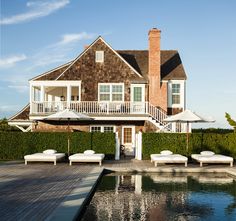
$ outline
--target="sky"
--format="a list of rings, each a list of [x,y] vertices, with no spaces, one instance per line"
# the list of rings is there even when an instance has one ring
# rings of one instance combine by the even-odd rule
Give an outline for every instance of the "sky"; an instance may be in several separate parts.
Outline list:
[[[187,83],[187,108],[205,116],[211,116],[217,121],[213,124],[195,124],[194,127],[230,128],[224,116],[226,112],[230,113],[232,118],[236,119],[236,55],[236,0],[230,0],[127,0],[14,0],[1,0],[0,17],[0,118],[8,117],[17,112],[29,102],[29,79],[42,73],[72,60],[82,52],[85,46],[91,43],[100,35],[115,49],[148,49],[148,32],[151,28],[155,27],[161,30],[161,49],[166,50],[175,49],[179,51],[188,78]]]

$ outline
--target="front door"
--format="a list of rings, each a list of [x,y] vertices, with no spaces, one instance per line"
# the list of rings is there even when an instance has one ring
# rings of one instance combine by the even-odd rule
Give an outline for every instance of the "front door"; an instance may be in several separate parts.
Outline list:
[[[134,156],[135,152],[135,126],[123,126],[122,129],[122,143],[125,147],[125,155]]]
[[[145,113],[145,85],[143,84],[132,84],[131,87],[131,109],[132,113],[141,113],[139,114]]]

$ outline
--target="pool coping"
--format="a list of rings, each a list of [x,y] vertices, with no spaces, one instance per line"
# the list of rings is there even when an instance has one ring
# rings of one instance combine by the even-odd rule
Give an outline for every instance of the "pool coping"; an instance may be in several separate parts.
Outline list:
[[[104,172],[104,167],[96,167],[92,169],[92,170],[88,175],[79,182],[77,187],[69,194],[65,197],[65,198],[61,203],[46,220],[47,221],[66,221],[77,220],[81,214],[85,206],[90,198],[96,187]]]

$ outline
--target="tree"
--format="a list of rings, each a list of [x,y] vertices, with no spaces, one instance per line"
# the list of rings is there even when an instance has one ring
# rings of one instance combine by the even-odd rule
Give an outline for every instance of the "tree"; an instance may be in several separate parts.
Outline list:
[[[1,119],[0,120],[0,132],[7,131],[19,131],[19,129],[13,126],[8,125],[7,119],[5,118]]]
[[[236,121],[233,120],[230,115],[229,115],[226,111],[225,116],[229,124],[234,128],[234,132],[236,132]]]

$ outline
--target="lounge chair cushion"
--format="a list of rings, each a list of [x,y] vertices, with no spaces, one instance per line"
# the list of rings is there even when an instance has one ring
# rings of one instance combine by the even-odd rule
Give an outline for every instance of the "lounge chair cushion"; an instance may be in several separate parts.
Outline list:
[[[77,162],[98,162],[104,159],[105,155],[103,154],[85,154],[80,153],[72,155],[69,158],[70,161]]]
[[[46,149],[48,150],[44,150],[43,153],[46,154],[53,154],[57,153],[57,151],[53,149]]]
[[[228,163],[233,162],[233,158],[228,156],[217,154],[212,155],[210,156],[206,156],[199,154],[192,154],[191,157],[199,162],[206,163]]]
[[[162,155],[172,155],[174,153],[168,150],[164,150],[159,153]]]
[[[184,163],[188,161],[188,158],[179,154],[166,155],[158,154],[152,154],[151,156],[151,160],[155,162],[164,163]]]
[[[32,161],[49,162],[54,162],[58,160],[63,159],[65,156],[65,154],[63,153],[47,154],[41,153],[37,153],[33,154],[24,156],[25,161]]]

